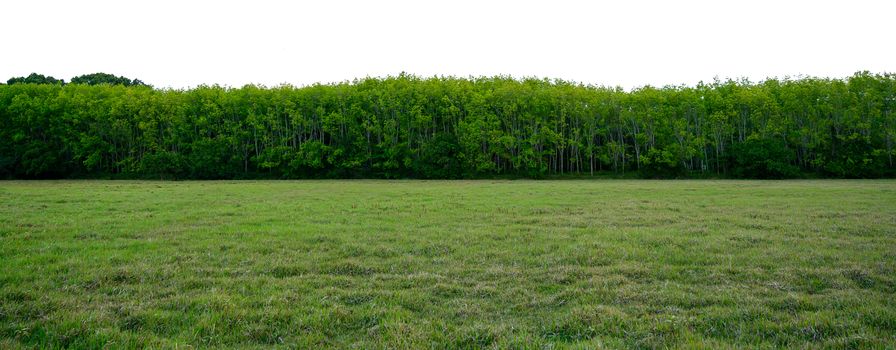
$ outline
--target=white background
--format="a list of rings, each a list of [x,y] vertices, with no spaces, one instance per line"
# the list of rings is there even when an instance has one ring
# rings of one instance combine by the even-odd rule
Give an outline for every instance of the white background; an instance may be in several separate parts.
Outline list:
[[[745,77],[755,81],[766,77],[803,75],[845,77],[856,71],[896,72],[896,1],[843,1],[580,1],[323,1],[55,1],[15,0],[0,2],[0,80],[36,72],[68,80],[77,75],[100,71],[140,79],[157,87],[181,88],[216,83],[229,86],[326,83],[362,77],[396,75],[403,71],[419,75],[547,77],[628,88],[644,85],[693,84],[718,78]]]

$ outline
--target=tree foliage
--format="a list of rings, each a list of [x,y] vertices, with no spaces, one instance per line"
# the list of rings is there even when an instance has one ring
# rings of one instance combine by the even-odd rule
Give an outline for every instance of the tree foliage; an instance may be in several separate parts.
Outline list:
[[[409,75],[303,87],[282,86],[267,88],[249,85],[241,88],[202,86],[188,90],[155,89],[139,84],[115,84],[105,75],[91,75],[80,84],[19,83],[0,87],[0,176],[18,178],[75,177],[164,178],[186,179],[354,177],[401,178],[462,178],[492,176],[534,177],[607,173],[634,173],[649,177],[676,177],[703,176],[766,178],[810,176],[851,177],[883,177],[896,175],[893,159],[896,136],[896,75],[861,72],[845,79],[770,79],[762,82],[720,81],[694,86],[645,87],[631,91],[545,79],[418,77]]]
[[[752,138],[742,143],[733,144],[729,152],[733,177],[772,179],[798,177],[799,169],[793,165],[794,155],[780,139],[758,139]]]
[[[11,85],[14,84],[64,84],[64,80],[55,78],[51,76],[46,76],[36,73],[32,73],[26,77],[14,77],[7,80],[7,84]]]
[[[92,73],[94,74],[89,74],[73,77],[70,82],[74,84],[101,85],[99,84],[120,85],[128,86],[141,85],[147,85],[139,79],[131,79],[121,76],[117,76],[106,73]]]

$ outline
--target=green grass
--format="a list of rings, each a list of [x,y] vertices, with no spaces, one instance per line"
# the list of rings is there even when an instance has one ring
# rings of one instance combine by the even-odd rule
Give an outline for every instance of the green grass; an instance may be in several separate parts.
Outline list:
[[[658,347],[751,348],[791,347],[896,348],[896,181],[339,181],[173,182],[63,181],[59,182],[0,182],[0,348],[278,347],[399,348],[654,348]]]

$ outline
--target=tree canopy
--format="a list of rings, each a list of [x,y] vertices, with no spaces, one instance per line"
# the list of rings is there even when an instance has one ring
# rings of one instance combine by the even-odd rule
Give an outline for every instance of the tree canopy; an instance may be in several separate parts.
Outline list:
[[[98,72],[98,73],[87,74],[73,77],[69,83],[75,84],[98,85],[102,84],[132,86],[143,86],[147,84],[138,79],[131,79],[121,76],[116,76],[112,74]],[[26,77],[14,77],[7,80],[7,84],[65,84],[64,80],[36,73],[32,73]]]
[[[26,77],[13,77],[7,80],[7,84],[11,85],[14,84],[64,84],[64,80],[58,79],[51,76],[45,76],[41,74],[32,73]]]
[[[131,86],[138,85],[147,85],[139,79],[131,79],[121,76],[116,76],[112,74],[104,73],[94,73],[74,77],[70,80],[72,84],[77,84],[98,85],[102,84],[117,85]]]
[[[317,177],[436,178],[582,176],[602,174],[635,174],[647,177],[887,177],[896,175],[893,158],[896,133],[896,75],[861,72],[845,79],[816,78],[770,79],[758,83],[730,80],[688,86],[644,87],[632,91],[544,79],[421,77],[408,75],[302,87],[283,86],[267,88],[249,85],[239,88],[203,86],[188,90],[154,89],[145,85],[27,84],[0,85],[0,176],[16,178],[86,177],[206,179],[237,178],[308,178]]]

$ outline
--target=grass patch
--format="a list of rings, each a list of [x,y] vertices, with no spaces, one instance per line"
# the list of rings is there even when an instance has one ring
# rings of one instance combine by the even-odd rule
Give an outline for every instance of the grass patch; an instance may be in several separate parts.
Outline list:
[[[896,348],[896,182],[888,181],[252,181],[176,182],[88,181],[0,182],[0,348],[202,347],[473,348],[587,348],[726,347]]]

